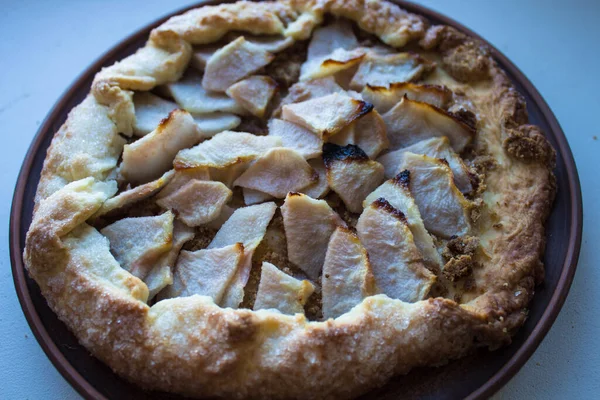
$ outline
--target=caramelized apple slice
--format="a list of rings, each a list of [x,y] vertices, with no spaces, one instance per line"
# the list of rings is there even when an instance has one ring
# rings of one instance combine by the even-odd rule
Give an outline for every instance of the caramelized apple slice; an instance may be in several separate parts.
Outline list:
[[[263,262],[262,266],[260,282],[254,305],[254,310],[265,309],[275,309],[284,314],[288,314],[293,315],[299,313],[304,314],[304,305],[314,291],[314,285],[307,280],[299,280],[285,273],[272,264],[267,262]]]
[[[160,295],[161,299],[199,295],[211,297],[215,303],[220,304],[226,290],[242,263],[244,250],[241,242],[220,248],[199,250],[194,252],[182,251],[178,258],[174,273],[173,284],[162,291]]]
[[[362,204],[363,200],[382,182],[384,175],[384,169],[382,165],[375,161],[370,160],[366,154],[358,147],[354,145],[348,145],[343,147],[330,143],[326,143],[323,148],[323,158],[327,173],[327,179],[329,187],[339,195],[348,210],[354,213],[360,213],[363,209]]]
[[[320,59],[309,60],[302,66],[300,79],[303,80],[316,79],[335,75],[354,68],[363,60],[366,54],[365,50],[359,48],[351,50],[347,50],[339,48],[330,53],[330,54]]]
[[[211,56],[206,65],[205,72],[202,81],[202,85],[206,90],[213,91],[223,92],[228,89],[231,85],[248,76],[270,63],[273,59],[274,55],[260,47],[247,41],[242,36],[218,50]]]
[[[357,91],[361,91],[365,85],[388,87],[393,83],[406,82],[416,80],[420,78],[427,72],[434,68],[434,64],[417,55],[408,53],[404,53],[384,54],[376,52],[369,52],[360,65],[350,84],[350,88]]]
[[[453,173],[455,185],[464,193],[472,192],[473,188],[471,181],[473,174],[469,170],[460,157],[451,148],[448,138],[444,136],[423,140],[405,148],[387,153],[377,160],[384,166],[386,177],[393,177],[399,173],[404,159],[404,155],[408,152],[426,155],[430,157],[446,160]]]
[[[164,173],[172,168],[173,160],[180,150],[193,146],[201,140],[198,129],[190,114],[181,110],[173,110],[167,119],[163,120],[155,131],[132,143],[124,146],[120,170],[122,175],[131,183],[144,183],[158,178]]]
[[[309,100],[300,103],[296,103],[283,106],[282,111],[282,115],[283,119],[300,125],[308,129],[324,140],[333,135],[339,132],[346,126],[356,119],[370,112],[373,108],[371,104],[340,94],[335,93],[330,95]]]
[[[237,209],[225,223],[221,227],[209,245],[208,249],[218,248],[237,243],[242,243],[244,248],[244,253],[242,263],[227,288],[220,305],[224,307],[228,307],[237,308],[242,301],[244,296],[244,288],[248,280],[252,264],[252,257],[255,250],[263,239],[267,228],[277,208],[274,202],[269,202]]]
[[[425,298],[436,278],[424,265],[422,256],[415,244],[404,214],[390,205],[385,199],[378,199],[367,207],[360,216],[356,228],[360,240],[367,250],[378,290],[392,298],[408,302],[415,302]]]
[[[178,108],[177,104],[163,99],[149,92],[138,92],[134,94],[133,98],[135,113],[135,123],[133,127],[133,133],[137,136],[144,136],[157,128],[161,121],[169,116],[170,112]]]
[[[258,136],[244,132],[225,131],[220,133],[196,146],[190,149],[186,149],[179,152],[175,158],[174,165],[176,169],[182,169],[204,167],[223,168],[232,165],[247,161],[251,161],[263,154],[271,148],[281,146],[281,138],[265,136]]]
[[[411,100],[405,97],[399,103],[382,116],[387,126],[387,132],[391,150],[396,150],[429,138],[447,136],[454,151],[461,153],[470,142],[475,134],[474,129],[457,118],[430,104]]]
[[[436,85],[423,85],[407,82],[393,83],[387,87],[366,85],[361,93],[364,100],[372,103],[377,111],[383,114],[388,111],[401,101],[404,96],[408,97],[409,99],[430,104],[441,109],[445,108],[452,98],[452,92],[444,86]]]
[[[223,93],[212,92],[205,89],[202,85],[200,77],[193,74],[189,74],[182,79],[176,82],[167,84],[165,87],[166,91],[172,96],[180,107],[193,114],[206,114],[218,112],[241,114],[245,114],[245,109],[234,100]]]
[[[111,251],[121,266],[132,274],[143,280],[159,258],[171,249],[173,228],[173,215],[170,211],[158,216],[133,218],[125,218],[103,228],[100,233],[109,239]]]
[[[173,210],[177,215],[177,217],[187,225],[193,227],[205,224],[217,218],[221,213],[223,206],[232,198],[232,191],[220,182],[191,180],[175,192],[157,201],[157,204],[163,208]]]
[[[307,52],[307,61],[302,65],[300,79],[303,80],[327,76],[327,74],[318,74],[320,68],[328,59],[333,61],[329,67],[333,67],[337,63],[332,60],[341,61],[342,65],[344,60],[349,58],[340,53],[331,55],[337,51],[345,53],[358,47],[358,42],[353,32],[351,25],[345,21],[339,20],[332,23],[314,30]],[[365,53],[361,52],[361,59]],[[349,59],[352,60],[352,55]]]
[[[366,297],[375,294],[374,280],[368,255],[356,234],[346,228],[338,227],[331,237],[328,246],[323,268],[322,281],[322,309],[324,318],[335,318],[349,311]]]
[[[443,267],[443,265],[441,257],[436,248],[432,238],[425,228],[424,223],[419,210],[410,192],[410,172],[405,170],[392,179],[385,182],[369,195],[363,203],[364,209],[377,200],[382,198],[389,202],[391,206],[400,211],[405,215],[407,223],[413,235],[414,241],[417,247],[423,256],[424,260],[435,269]]]
[[[227,89],[226,94],[235,100],[252,114],[259,118],[263,118],[270,102],[278,89],[278,85],[271,77],[265,76],[252,76],[234,84]]]
[[[434,234],[448,239],[453,236],[462,236],[469,233],[470,229],[469,211],[472,205],[464,197],[454,183],[452,173],[446,161],[408,152],[404,156],[402,168],[410,170],[410,190],[421,213],[426,229]]]
[[[352,144],[358,146],[366,153],[369,158],[373,159],[389,146],[387,137],[385,124],[380,114],[375,110],[372,111],[356,120],[346,127],[339,133],[333,136],[329,140],[330,142],[341,146]]]
[[[336,212],[332,210],[326,201],[313,199],[306,195],[297,193],[291,193],[287,195],[284,205],[281,208],[287,241],[288,259],[305,272],[310,279],[317,280],[322,269],[330,237],[338,226],[346,227],[345,223]]]
[[[273,136],[280,137],[284,147],[292,149],[301,154],[305,159],[309,159],[317,157],[321,155],[323,142],[318,136],[301,126],[288,121],[277,119],[271,119],[268,125],[269,131],[268,135]]]

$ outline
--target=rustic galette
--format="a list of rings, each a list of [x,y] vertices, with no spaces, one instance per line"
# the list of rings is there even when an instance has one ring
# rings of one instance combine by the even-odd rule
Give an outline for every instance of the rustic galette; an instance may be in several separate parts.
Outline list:
[[[543,275],[544,224],[554,196],[554,151],[536,126],[529,125],[525,102],[482,43],[448,26],[435,26],[385,0],[282,0],[273,2],[247,2],[201,7],[174,17],[153,30],[145,46],[132,55],[98,73],[87,98],[71,112],[49,147],[37,192],[35,210],[24,253],[25,264],[50,305],[86,348],[120,375],[144,388],[200,397],[247,398],[347,398],[356,396],[416,367],[440,365],[482,347],[493,349],[506,344],[528,316],[526,307]]]

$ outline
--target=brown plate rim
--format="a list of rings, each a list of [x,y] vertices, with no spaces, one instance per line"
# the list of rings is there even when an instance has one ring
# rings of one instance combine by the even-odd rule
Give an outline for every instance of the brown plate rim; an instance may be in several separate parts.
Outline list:
[[[444,24],[452,26],[485,43],[490,48],[493,58],[498,61],[527,92],[533,98],[550,127],[557,144],[557,150],[563,157],[568,178],[572,207],[570,211],[573,223],[570,228],[565,261],[557,285],[545,311],[528,337],[516,352],[498,371],[476,390],[466,397],[471,400],[488,398],[510,380],[533,354],[553,324],[566,299],[575,274],[582,240],[583,210],[580,184],[575,162],[563,130],[546,102],[530,81],[505,55],[476,33],[450,18],[426,7],[401,0],[391,0],[408,11],[439,21]],[[54,133],[49,130],[61,111],[82,85],[96,73],[107,60],[133,43],[147,36],[149,30],[157,26],[170,17],[196,7],[206,5],[210,1],[202,1],[193,5],[175,11],[141,28],[124,39],[101,56],[81,74],[61,96],[37,131],[24,159],[17,181],[11,207],[9,234],[10,255],[14,282],[18,298],[28,323],[38,342],[52,363],[66,380],[86,399],[105,399],[68,361],[50,337],[39,316],[29,293],[19,240],[24,195],[28,177],[32,168],[34,159],[47,135]]]

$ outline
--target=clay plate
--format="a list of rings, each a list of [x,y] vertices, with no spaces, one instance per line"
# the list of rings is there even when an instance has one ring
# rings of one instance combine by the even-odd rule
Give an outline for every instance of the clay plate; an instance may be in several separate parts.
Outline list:
[[[493,394],[515,374],[535,351],[556,318],[565,300],[575,272],[581,243],[582,221],[582,200],[578,176],[572,154],[563,132],[551,110],[531,83],[518,68],[496,49],[490,45],[494,57],[526,98],[531,122],[541,127],[557,152],[557,166],[555,172],[557,178],[558,192],[552,213],[547,224],[547,243],[545,255],[546,275],[545,283],[536,289],[528,320],[515,337],[511,345],[493,352],[484,350],[440,368],[426,368],[414,370],[408,375],[396,378],[383,387],[364,396],[377,399],[417,398],[454,399],[458,398],[483,399]],[[65,120],[69,111],[82,100],[89,91],[93,77],[97,71],[129,55],[143,45],[151,30],[171,16],[200,5],[218,3],[218,1],[207,1],[174,13],[149,25],[127,38],[101,57],[76,80],[55,105],[35,136],[26,156],[19,175],[13,199],[10,224],[10,246],[13,276],[19,300],[29,324],[40,345],[58,370],[83,397],[90,399],[170,398],[177,399],[182,397],[161,393],[147,392],[120,378],[88,352],[49,308],[37,285],[24,271],[22,256],[26,234],[32,218],[33,200],[46,152],[53,135]],[[402,1],[394,1],[406,10],[423,15],[432,22],[450,25],[474,37],[481,38],[476,34],[454,21],[426,8]]]

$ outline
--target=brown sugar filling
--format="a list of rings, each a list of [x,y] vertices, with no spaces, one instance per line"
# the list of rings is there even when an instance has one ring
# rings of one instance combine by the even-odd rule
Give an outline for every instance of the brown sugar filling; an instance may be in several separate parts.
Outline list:
[[[464,292],[470,292],[476,290],[472,272],[478,267],[477,256],[478,238],[470,236],[444,240],[433,237],[442,254],[445,264],[442,271],[433,271],[439,278],[430,291],[429,297],[446,297],[460,303]],[[306,60],[308,41],[301,41],[282,51],[275,54],[274,60],[255,74],[269,76],[277,82],[278,89],[267,110],[265,117],[242,116],[240,125],[232,130],[252,133],[260,136],[268,134],[267,122],[279,108],[281,100],[287,95],[290,87],[299,80],[301,64]],[[291,276],[302,279],[308,279],[305,273],[288,259],[286,237],[281,213],[278,208],[269,225],[264,238],[254,253],[249,279],[244,289],[244,299],[239,308],[253,308],[260,280],[262,262],[270,262]],[[473,166],[478,175],[473,174],[472,180],[475,190],[466,196],[471,200],[476,200],[485,188],[485,169],[493,166],[493,158],[480,149],[476,152],[474,144],[463,152],[466,162]],[[107,217],[100,218],[94,222],[94,226],[99,229],[121,218],[157,215],[163,211],[155,202],[154,197],[150,197]],[[338,214],[351,230],[355,229],[360,214],[350,212],[337,194],[332,191],[323,198],[333,210]],[[216,229],[201,226],[195,229],[195,237],[183,246],[183,250],[194,251],[206,248],[217,233]],[[322,307],[320,277],[315,283],[315,290],[305,305],[305,314],[309,320],[322,320]],[[353,24],[355,33],[361,46],[373,46],[388,47],[377,38],[359,29]],[[474,127],[476,123],[475,115],[471,111],[457,107],[456,117]],[[245,205],[241,188],[235,188],[229,206],[240,207]],[[426,83],[444,84],[445,80],[432,77]],[[159,89],[153,92],[165,98],[165,93]],[[432,57],[429,53],[418,50],[425,57]],[[284,200],[274,200],[280,207]],[[121,189],[129,186],[122,182]]]

